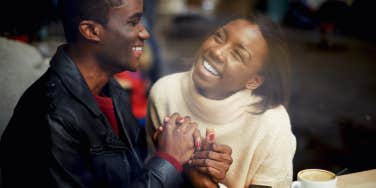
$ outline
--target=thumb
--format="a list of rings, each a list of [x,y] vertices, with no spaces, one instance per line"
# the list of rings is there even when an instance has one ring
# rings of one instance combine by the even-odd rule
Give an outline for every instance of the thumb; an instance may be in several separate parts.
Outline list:
[[[215,130],[210,128],[206,128],[206,139],[207,143],[211,143],[215,141]]]
[[[155,145],[156,145],[158,138],[159,134],[163,131],[163,126],[159,126],[155,132],[153,134],[152,138]]]
[[[205,150],[209,149],[211,142],[212,144],[215,140],[215,130],[210,128],[206,128],[206,131],[205,144],[203,147],[204,151]]]

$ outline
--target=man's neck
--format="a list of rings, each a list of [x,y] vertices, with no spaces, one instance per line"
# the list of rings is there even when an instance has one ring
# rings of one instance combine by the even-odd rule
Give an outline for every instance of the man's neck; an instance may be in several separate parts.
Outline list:
[[[66,50],[67,54],[71,57],[74,63],[75,63],[84,79],[92,93],[98,95],[100,94],[103,88],[107,83],[112,75],[104,70],[103,69],[98,61],[95,56],[94,50],[87,46],[83,47],[82,45],[76,44],[69,44]]]

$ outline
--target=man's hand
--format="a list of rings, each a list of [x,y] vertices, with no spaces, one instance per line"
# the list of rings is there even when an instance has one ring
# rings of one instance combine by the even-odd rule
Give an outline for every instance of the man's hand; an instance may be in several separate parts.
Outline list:
[[[202,173],[209,175],[215,182],[219,182],[219,181],[224,179],[229,168],[233,161],[231,157],[232,149],[228,146],[223,144],[219,144],[214,142],[214,133],[210,132],[206,138],[201,151],[196,151],[189,162],[190,166],[195,168]]]
[[[195,148],[197,151],[201,150],[201,145],[202,141],[201,136],[199,129],[196,129],[193,134],[193,136]],[[163,131],[163,127],[165,126],[159,126],[153,134],[152,136],[152,140],[155,146],[157,146],[158,142],[158,138],[159,134]],[[170,117],[168,116],[166,116],[164,120],[164,123],[167,123],[169,121]],[[179,121],[182,121],[181,117],[178,117],[177,119],[177,123],[179,123]],[[196,123],[192,122],[190,123],[194,124]],[[186,116],[185,118],[190,118]]]
[[[169,117],[166,117],[164,121],[163,128],[158,130],[153,137],[158,137],[158,145],[157,150],[163,152],[167,153],[172,156],[178,161],[182,164],[184,164],[189,160],[193,153],[195,148],[194,139],[198,135],[200,135],[197,129],[197,124],[192,122],[189,117],[182,118],[178,113],[175,113]]]

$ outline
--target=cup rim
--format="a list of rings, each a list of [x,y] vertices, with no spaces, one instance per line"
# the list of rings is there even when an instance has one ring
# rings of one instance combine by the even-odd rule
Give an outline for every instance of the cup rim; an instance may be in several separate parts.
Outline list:
[[[321,183],[333,181],[335,181],[337,178],[336,174],[330,171],[322,169],[317,169],[311,168],[313,169],[305,169],[298,172],[297,177],[302,180],[310,182]],[[328,173],[332,175],[333,177],[332,179],[321,181],[317,181],[309,180],[304,178],[303,179],[300,175],[305,172],[308,171],[319,171]]]

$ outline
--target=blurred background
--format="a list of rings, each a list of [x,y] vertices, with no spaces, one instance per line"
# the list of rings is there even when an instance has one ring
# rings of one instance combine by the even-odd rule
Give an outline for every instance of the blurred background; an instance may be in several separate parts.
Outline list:
[[[133,111],[143,126],[145,118],[148,89],[159,77],[172,73],[188,70],[202,41],[217,27],[235,16],[246,16],[250,14],[261,13],[280,23],[285,33],[291,54],[292,76],[292,93],[290,103],[288,107],[293,129],[297,139],[297,149],[294,161],[294,174],[304,168],[322,168],[338,172],[347,167],[347,173],[376,168],[376,155],[373,151],[376,145],[376,45],[376,29],[375,25],[376,11],[376,1],[372,0],[144,0],[144,22],[152,36],[147,42],[142,60],[142,70],[134,73],[124,72],[115,76],[124,88],[132,93]],[[0,46],[0,83],[1,93],[0,132],[2,133],[22,92],[44,72],[58,45],[64,43],[64,37],[61,25],[56,15],[56,0],[22,1],[2,0],[0,10],[1,29]]]

